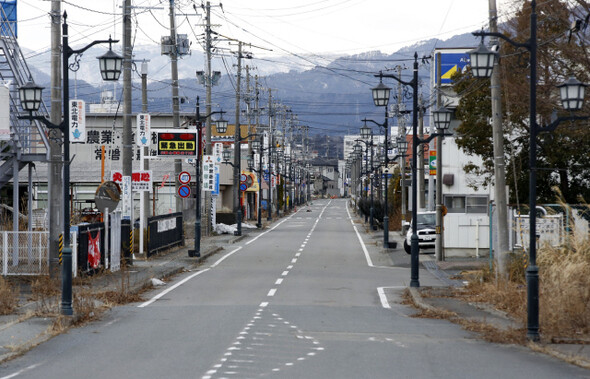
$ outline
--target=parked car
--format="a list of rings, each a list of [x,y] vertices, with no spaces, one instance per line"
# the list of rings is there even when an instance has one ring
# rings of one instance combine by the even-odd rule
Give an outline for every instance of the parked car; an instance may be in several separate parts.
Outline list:
[[[430,249],[434,249],[436,238],[436,231],[435,227],[436,223],[436,212],[417,212],[417,233],[419,241],[419,250]],[[413,232],[413,225],[410,223],[404,242],[404,249],[407,254],[411,254],[411,239]]]

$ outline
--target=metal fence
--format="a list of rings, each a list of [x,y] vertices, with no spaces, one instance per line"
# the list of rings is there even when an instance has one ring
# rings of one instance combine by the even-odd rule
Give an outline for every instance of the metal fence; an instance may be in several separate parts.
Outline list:
[[[45,231],[21,231],[17,232],[9,231],[0,231],[0,248],[2,253],[0,257],[0,264],[2,268],[2,275],[35,275],[48,274],[49,270],[49,232]]]
[[[147,258],[159,251],[178,245],[182,245],[184,242],[183,221],[182,212],[172,213],[172,214],[156,216],[148,218],[148,231],[147,254]]]

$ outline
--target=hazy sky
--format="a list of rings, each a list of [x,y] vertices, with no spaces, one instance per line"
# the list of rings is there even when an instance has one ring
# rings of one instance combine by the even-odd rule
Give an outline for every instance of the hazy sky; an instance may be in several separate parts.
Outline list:
[[[390,53],[400,48],[428,38],[438,37],[444,39],[456,34],[473,31],[488,24],[488,0],[293,0],[222,0],[223,7],[219,8],[219,2],[212,1],[212,24],[217,25],[214,29],[224,36],[239,39],[247,43],[273,50],[272,54],[285,55],[290,53],[349,54],[377,50]],[[122,34],[121,0],[71,0],[62,2],[62,12],[67,10],[70,29],[70,44],[74,46],[96,39],[105,39],[110,34],[119,39]],[[38,51],[48,49],[50,44],[50,0],[18,0],[19,40],[21,46]],[[133,24],[136,45],[158,44],[161,36],[168,34],[170,0],[133,0],[134,11]],[[196,41],[202,42],[204,14],[200,0],[175,0],[178,33],[187,34],[193,45],[193,53],[203,51]],[[497,0],[501,17],[511,14],[514,10],[503,4],[510,0]],[[259,50],[258,55],[266,55],[270,53]],[[146,9],[146,7],[158,7],[162,9]],[[197,5],[197,13],[193,8],[193,4]]]

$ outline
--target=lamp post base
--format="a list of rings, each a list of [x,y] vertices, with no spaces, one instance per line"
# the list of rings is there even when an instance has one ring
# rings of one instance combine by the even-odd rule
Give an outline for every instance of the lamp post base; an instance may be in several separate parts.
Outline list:
[[[538,267],[535,265],[530,265],[526,271],[527,293],[527,339],[536,342],[540,340],[539,329],[539,282]]]
[[[64,247],[62,253],[63,260],[62,277],[62,293],[61,310],[61,314],[67,316],[73,316],[72,299],[72,249],[69,247]]]
[[[384,234],[383,239],[383,247],[387,249],[388,247],[389,249],[389,221],[388,216],[384,216],[383,221]]]

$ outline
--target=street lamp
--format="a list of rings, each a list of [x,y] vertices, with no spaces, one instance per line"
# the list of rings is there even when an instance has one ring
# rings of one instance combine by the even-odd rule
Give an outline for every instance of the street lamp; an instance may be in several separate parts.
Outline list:
[[[72,315],[72,250],[70,244],[70,205],[69,201],[70,173],[69,139],[70,117],[69,108],[70,104],[69,89],[69,58],[74,54],[79,56],[91,47],[98,44],[109,43],[109,52],[98,58],[102,78],[108,81],[115,81],[119,78],[123,58],[110,50],[113,42],[117,44],[118,40],[96,40],[80,49],[72,49],[69,45],[69,38],[67,19],[67,13],[64,11],[62,29],[62,67],[63,89],[63,121],[59,124],[53,124],[43,116],[37,115],[33,117],[32,112],[38,111],[41,101],[42,88],[30,82],[19,88],[19,99],[24,110],[29,112],[29,116],[19,116],[19,119],[23,119],[40,121],[50,129],[59,129],[63,135],[64,157],[63,180],[63,205],[64,209],[63,216],[64,230],[63,237],[64,247],[62,251],[62,291],[61,314],[66,315]]]
[[[201,116],[200,111],[200,100],[197,95],[196,108],[196,116],[195,114],[198,137],[198,143],[199,149],[197,153],[195,169],[196,170],[195,181],[195,198],[196,202],[195,207],[196,211],[195,216],[195,235],[194,250],[188,250],[189,257],[200,257],[201,229],[202,218],[201,215],[201,173],[200,173],[202,161],[201,160],[201,154],[203,150],[201,146],[202,136],[202,122],[215,114],[219,114],[222,116],[225,112],[221,110],[212,112],[204,116]],[[222,118],[221,118],[215,122],[216,128],[219,133],[224,133],[227,129],[228,122]]]
[[[536,103],[537,63],[537,24],[536,1],[531,0],[530,29],[530,38],[524,43],[515,42],[503,34],[495,32],[474,32],[473,35],[482,37],[482,42],[479,47],[468,52],[471,57],[473,74],[477,77],[481,77],[485,74],[491,76],[493,61],[489,56],[496,55],[483,45],[483,37],[490,36],[501,38],[516,47],[524,48],[529,51],[529,66],[530,70],[529,81],[530,96],[529,101],[529,125],[530,131],[529,142],[529,261],[526,271],[527,293],[527,338],[536,342],[540,339],[539,330],[539,270],[536,264],[536,242],[537,238],[536,219],[536,156],[537,148],[536,143],[537,135],[541,132],[547,132],[555,130],[560,123],[564,121],[585,120],[589,118],[585,116],[569,116],[556,118],[549,125],[541,126],[537,124]],[[579,110],[582,106],[586,85],[571,77],[566,82],[558,86],[560,90],[560,99],[564,108],[570,111]]]
[[[380,84],[372,89],[373,99],[376,106],[381,106],[386,107],[388,103],[388,96],[389,92],[382,83],[382,78],[386,77],[391,78],[403,85],[411,87],[413,92],[413,112],[412,127],[413,131],[412,168],[412,219],[411,254],[411,276],[410,287],[419,287],[419,248],[417,232],[417,147],[421,144],[425,144],[431,141],[432,139],[441,135],[439,132],[431,134],[428,138],[422,139],[418,137],[417,129],[418,119],[418,54],[414,53],[413,78],[409,83],[391,74],[384,74],[381,72],[375,76],[380,78]],[[387,144],[387,134],[384,142]],[[387,123],[387,116],[384,122]]]

